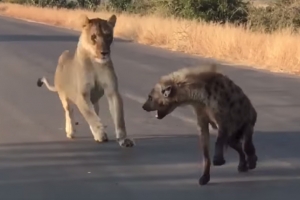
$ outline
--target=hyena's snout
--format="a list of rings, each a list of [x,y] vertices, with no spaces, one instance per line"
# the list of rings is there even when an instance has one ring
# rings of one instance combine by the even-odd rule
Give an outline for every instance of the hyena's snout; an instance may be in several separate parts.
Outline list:
[[[153,106],[151,102],[150,103],[148,99],[143,105],[142,107],[143,109],[144,110],[148,112],[154,111],[157,109],[153,108]]]
[[[150,112],[149,106],[145,103],[144,105],[143,103],[142,109],[148,112]]]

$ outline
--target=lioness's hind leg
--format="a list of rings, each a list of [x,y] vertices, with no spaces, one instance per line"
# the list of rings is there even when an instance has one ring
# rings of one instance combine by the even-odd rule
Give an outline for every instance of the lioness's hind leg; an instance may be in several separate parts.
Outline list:
[[[67,138],[74,138],[75,128],[74,130],[73,121],[73,108],[71,108],[70,103],[68,99],[62,95],[59,95],[59,97],[62,103],[65,113],[65,129]]]
[[[96,112],[94,106],[90,101],[89,98],[87,98],[81,97],[76,103],[77,106],[79,110],[89,125],[92,133],[96,142],[104,142],[108,141],[108,138],[105,132],[104,133],[104,128],[99,117]]]

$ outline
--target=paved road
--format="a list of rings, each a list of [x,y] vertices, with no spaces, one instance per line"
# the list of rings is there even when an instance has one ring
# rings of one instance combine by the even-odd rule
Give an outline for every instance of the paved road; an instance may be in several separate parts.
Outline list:
[[[249,95],[256,107],[259,115],[255,138],[259,158],[258,169],[247,174],[238,174],[236,169],[238,156],[231,149],[226,153],[227,165],[220,167],[212,167],[211,183],[203,188],[197,184],[201,169],[201,153],[197,144],[197,132],[191,111],[187,109],[178,109],[174,114],[161,121],[154,119],[154,113],[149,114],[142,110],[141,105],[149,90],[162,74],[168,73],[181,67],[201,63],[205,59],[118,40],[113,45],[113,57],[124,101],[128,134],[136,140],[137,146],[131,149],[121,149],[114,140],[101,146],[93,141],[87,125],[76,109],[76,116],[79,121],[77,139],[73,141],[67,140],[64,133],[64,117],[61,105],[56,94],[36,86],[36,79],[44,74],[52,81],[58,55],[64,50],[74,48],[79,34],[72,31],[5,18],[0,18],[0,95],[0,200],[48,200],[61,199],[65,200],[120,199],[133,200],[176,199],[197,200],[203,198],[210,200],[225,199],[261,199],[283,200],[287,195],[292,199],[299,199],[300,195],[300,150],[300,105],[300,79],[290,76],[277,75],[266,72],[243,68],[225,66],[221,69],[238,83]],[[101,103],[101,116],[107,127],[110,139],[115,137],[105,98]]]

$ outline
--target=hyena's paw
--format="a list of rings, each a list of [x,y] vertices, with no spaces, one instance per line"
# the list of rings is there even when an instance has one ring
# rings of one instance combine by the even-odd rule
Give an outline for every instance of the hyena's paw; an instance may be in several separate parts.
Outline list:
[[[248,167],[247,162],[240,162],[238,166],[238,172],[247,172],[248,171]]]
[[[103,134],[95,136],[94,139],[97,143],[99,143],[108,142],[108,138],[106,133],[103,133]]]
[[[257,164],[257,161],[258,159],[256,155],[254,155],[250,157],[249,156],[247,160],[248,164],[248,168],[251,170],[255,169]]]
[[[225,157],[219,156],[214,156],[213,161],[213,165],[216,166],[221,166],[225,164],[226,162],[224,158]]]
[[[205,185],[210,181],[210,175],[208,174],[204,174],[200,177],[199,181],[199,185],[202,185],[200,186]]]
[[[129,138],[125,138],[123,139],[117,139],[118,142],[121,147],[133,147],[134,146],[134,142],[130,139]]]

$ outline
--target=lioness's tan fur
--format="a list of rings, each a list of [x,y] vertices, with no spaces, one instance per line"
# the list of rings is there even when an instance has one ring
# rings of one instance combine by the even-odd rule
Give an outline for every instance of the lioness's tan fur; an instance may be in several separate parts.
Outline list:
[[[74,102],[89,125],[95,141],[100,142],[104,142],[108,140],[107,135],[104,130],[104,127],[99,117],[99,99],[105,94],[108,100],[110,113],[111,113],[115,127],[116,137],[121,146],[131,147],[134,143],[127,136],[125,125],[122,99],[119,93],[118,86],[118,81],[110,55],[110,47],[113,40],[113,32],[117,19],[114,14],[107,20],[96,18],[90,19],[84,15],[81,18],[82,31],[74,54],[67,50],[63,52],[59,58],[54,78],[54,86],[50,86],[45,76],[38,80],[38,86],[46,85],[50,91],[57,92],[65,112],[65,117],[66,121],[65,130],[68,138],[73,138],[75,132],[73,116],[73,110],[70,104]]]

